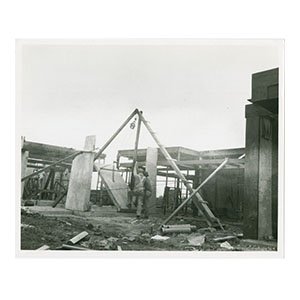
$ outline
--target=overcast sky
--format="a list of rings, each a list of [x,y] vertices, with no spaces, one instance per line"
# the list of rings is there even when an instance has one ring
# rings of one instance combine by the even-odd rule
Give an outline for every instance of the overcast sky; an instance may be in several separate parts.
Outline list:
[[[245,127],[244,108],[251,95],[251,74],[280,66],[280,53],[276,41],[253,41],[244,43],[240,41],[187,43],[179,42],[160,42],[152,45],[148,42],[133,43],[125,42],[106,44],[95,42],[55,42],[43,43],[23,43],[21,55],[20,91],[21,109],[21,133],[27,140],[76,148],[81,149],[84,143],[85,136],[95,134],[97,147],[101,147],[134,109],[139,108],[158,135],[162,143],[167,146],[181,146],[199,150],[244,147]],[[117,150],[133,148],[135,133],[128,125],[113,144],[105,152],[108,156],[108,161],[115,159]],[[141,132],[140,147],[156,146],[144,127]]]

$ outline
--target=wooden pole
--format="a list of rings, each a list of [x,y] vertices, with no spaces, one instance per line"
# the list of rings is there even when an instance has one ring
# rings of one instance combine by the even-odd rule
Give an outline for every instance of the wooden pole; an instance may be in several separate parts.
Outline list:
[[[141,120],[139,116],[138,117],[138,122],[137,127],[136,138],[135,143],[134,154],[133,167],[135,163],[137,161],[138,151],[138,147],[140,134],[141,124]]]
[[[145,119],[143,115],[139,112],[138,113],[140,117],[140,118],[151,135],[159,147],[161,151],[170,165],[184,184],[191,194],[195,191],[194,190],[188,181],[185,177],[181,172],[175,161],[170,155],[163,145],[159,140],[156,135],[156,134]],[[198,209],[203,213],[206,219],[207,225],[212,226],[214,222],[219,222],[217,218],[216,218],[198,192],[195,193],[196,198],[197,199],[193,198],[193,201]]]
[[[129,122],[135,115],[139,112],[138,109],[135,109],[122,125],[119,128],[111,137],[97,153],[95,154],[94,161],[98,159],[99,157],[103,152],[109,145],[114,139],[121,131]]]
[[[178,206],[176,210],[174,210],[168,218],[163,221],[162,225],[164,225],[168,223],[180,210],[191,198],[195,196],[204,185],[211,179],[225,166],[228,161],[228,158],[226,158],[220,166],[216,169],[193,191],[187,199],[182,202],[180,206]]]
[[[36,172],[33,173],[22,178],[21,181],[22,182],[27,179],[37,175],[38,174],[55,166],[71,158],[73,158],[80,154],[86,152],[90,152],[88,151],[80,151],[72,153],[68,156],[49,165],[48,166],[41,169]],[[138,113],[138,109],[135,109],[133,112],[126,120],[121,126],[115,133],[105,144],[95,155],[94,160],[98,159],[103,152],[112,141],[120,132],[127,124],[132,118],[134,115]]]
[[[133,172],[135,165],[137,161],[138,151],[138,146],[140,134],[141,124],[141,120],[138,114],[138,121],[136,135],[135,144],[134,153],[132,169],[132,173],[130,185],[130,188],[133,189],[134,185],[134,179]]]

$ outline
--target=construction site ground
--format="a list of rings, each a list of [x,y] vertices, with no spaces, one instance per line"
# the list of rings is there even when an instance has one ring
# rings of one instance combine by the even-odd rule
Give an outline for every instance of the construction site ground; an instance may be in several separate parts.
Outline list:
[[[169,224],[188,224],[195,225],[197,229],[191,233],[174,233],[163,235],[160,231],[160,226],[165,216],[157,214],[146,219],[136,219],[135,213],[123,213],[117,212],[116,208],[112,206],[103,206],[101,207],[93,206],[90,212],[82,213],[74,213],[61,207],[55,208],[48,206],[21,207],[21,250],[35,250],[44,245],[49,246],[49,250],[58,250],[62,245],[67,243],[70,239],[83,231],[87,231],[89,234],[85,239],[80,241],[76,246],[83,247],[92,250],[103,250],[142,251],[148,250],[161,251],[165,250],[170,251],[277,251],[276,241],[265,241],[247,240],[243,239],[241,224],[223,221],[225,231],[217,229],[212,230],[208,228],[204,220],[199,217],[183,216],[176,216]]]

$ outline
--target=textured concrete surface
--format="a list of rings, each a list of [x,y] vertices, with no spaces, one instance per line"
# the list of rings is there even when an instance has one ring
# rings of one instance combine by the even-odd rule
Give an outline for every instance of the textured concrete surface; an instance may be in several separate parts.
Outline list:
[[[89,203],[90,201],[90,195],[92,178],[94,155],[94,153],[82,153],[74,158],[72,165],[69,184],[67,197],[66,200],[66,209],[81,211],[88,211],[90,207]],[[96,137],[94,136],[87,136],[85,142],[84,150],[94,150]]]
[[[118,210],[127,209],[128,199],[128,191],[129,189],[123,178],[118,171],[113,171],[113,166],[111,165],[107,165],[101,169],[99,173],[112,200],[116,206]]]

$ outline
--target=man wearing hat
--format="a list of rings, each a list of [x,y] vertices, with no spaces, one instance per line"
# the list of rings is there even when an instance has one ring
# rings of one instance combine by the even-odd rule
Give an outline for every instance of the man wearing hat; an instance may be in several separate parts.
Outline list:
[[[137,209],[136,214],[137,218],[140,218],[141,216],[143,206],[145,189],[144,184],[146,179],[144,175],[145,170],[143,167],[139,167],[138,168],[136,164],[135,165],[133,169],[133,181],[132,196],[128,205],[129,208],[131,208],[132,203],[136,205]]]

